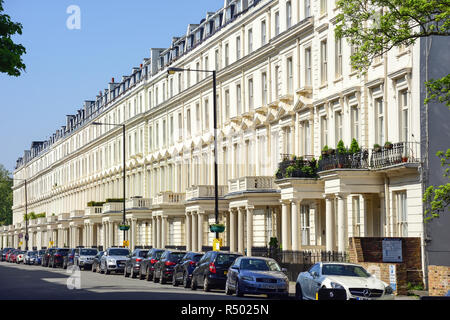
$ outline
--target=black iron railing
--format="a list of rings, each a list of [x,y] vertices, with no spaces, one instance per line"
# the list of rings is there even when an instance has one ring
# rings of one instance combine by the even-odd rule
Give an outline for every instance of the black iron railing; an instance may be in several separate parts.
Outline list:
[[[414,142],[400,142],[398,143],[393,143],[393,144],[373,149],[370,160],[370,168],[375,169],[382,168],[402,163],[416,163],[420,162],[420,158],[418,156],[418,143]]]
[[[369,166],[368,158],[369,160],[369,154],[368,150],[363,150],[353,153],[346,153],[342,154],[337,152],[333,154],[326,154],[322,155],[322,159],[319,160],[318,167],[318,172],[323,171],[337,169],[367,169]]]
[[[277,179],[290,178],[317,178],[317,161],[311,156],[298,157],[288,154],[281,154],[283,160],[279,163],[277,171],[275,175]]]

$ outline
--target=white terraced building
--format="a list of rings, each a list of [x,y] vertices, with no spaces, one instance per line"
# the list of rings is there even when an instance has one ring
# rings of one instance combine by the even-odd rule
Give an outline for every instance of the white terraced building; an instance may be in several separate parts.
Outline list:
[[[212,77],[206,72],[178,72],[169,76],[168,67],[217,70],[219,189],[219,219],[227,228],[222,235],[223,245],[233,251],[251,253],[255,248],[267,246],[271,237],[276,237],[284,250],[322,250],[346,252],[349,237],[424,237],[421,170],[422,166],[421,129],[421,96],[421,44],[392,50],[374,62],[366,76],[360,78],[350,65],[351,49],[346,41],[336,41],[334,34],[336,11],[334,1],[228,0],[219,11],[208,14],[199,24],[188,24],[186,34],[174,38],[168,49],[151,49],[150,56],[119,82],[112,81],[93,101],[85,101],[83,107],[46,141],[36,143],[18,160],[14,178],[27,180],[27,211],[47,216],[28,221],[29,247],[68,246],[122,246],[123,234],[117,227],[122,221],[122,203],[108,202],[88,207],[88,201],[103,202],[111,198],[122,198],[123,142],[121,126],[95,126],[93,122],[124,124],[126,128],[126,219],[131,228],[127,235],[131,246],[186,247],[189,251],[211,248],[214,235],[208,228],[214,221],[214,146]],[[322,147],[336,148],[340,139],[348,146],[355,138],[363,151],[352,156],[342,163],[337,155],[324,155],[316,175],[275,173],[284,164],[293,164],[292,155],[308,160],[321,158]],[[24,181],[14,182],[14,224],[0,229],[2,246],[18,246],[25,231],[25,202]],[[393,143],[392,149],[382,147],[387,140]],[[373,150],[374,144],[382,145],[381,150]]]

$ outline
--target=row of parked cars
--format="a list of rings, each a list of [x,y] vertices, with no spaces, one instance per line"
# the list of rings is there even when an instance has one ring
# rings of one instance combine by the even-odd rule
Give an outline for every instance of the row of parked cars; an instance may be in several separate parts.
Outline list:
[[[289,294],[289,281],[286,275],[286,269],[282,269],[274,259],[263,257],[252,257],[244,256],[238,253],[218,251],[210,251],[206,253],[187,251],[160,249],[136,249],[131,252],[127,248],[113,247],[101,252],[94,248],[79,248],[71,249],[63,248],[52,248],[36,251],[23,251],[10,248],[4,249],[0,256],[1,261],[38,265],[55,268],[59,267],[66,268],[73,265],[77,266],[81,269],[104,274],[118,273],[128,277],[164,284],[169,282],[174,286],[181,286],[195,290],[202,288],[206,293],[212,289],[223,289],[227,295],[235,294],[240,297],[246,294],[258,295],[263,293],[269,297],[286,298]],[[331,262],[320,262],[313,265],[308,271],[300,273],[297,278],[295,294],[297,299],[317,299],[319,290],[324,289],[342,293],[336,296],[345,299],[393,299],[393,291],[391,287],[366,271],[362,266],[356,264]]]

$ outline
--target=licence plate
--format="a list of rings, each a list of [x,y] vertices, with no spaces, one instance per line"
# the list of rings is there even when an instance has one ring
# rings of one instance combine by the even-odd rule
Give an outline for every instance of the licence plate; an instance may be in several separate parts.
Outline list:
[[[261,288],[266,289],[276,289],[276,286],[275,285],[267,284],[261,284]]]

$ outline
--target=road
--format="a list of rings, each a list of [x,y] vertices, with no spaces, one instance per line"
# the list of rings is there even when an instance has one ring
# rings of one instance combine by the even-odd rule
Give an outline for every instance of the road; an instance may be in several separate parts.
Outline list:
[[[249,299],[226,295],[220,290],[213,290],[207,293],[199,289],[195,291],[181,287],[173,287],[171,283],[163,285],[138,279],[126,278],[121,274],[113,274],[107,275],[95,273],[91,271],[82,271],[72,274],[68,270],[47,268],[38,266],[19,265],[0,261],[0,300],[26,300],[30,299],[49,300],[76,300],[80,299],[97,300],[219,300],[236,300]]]

